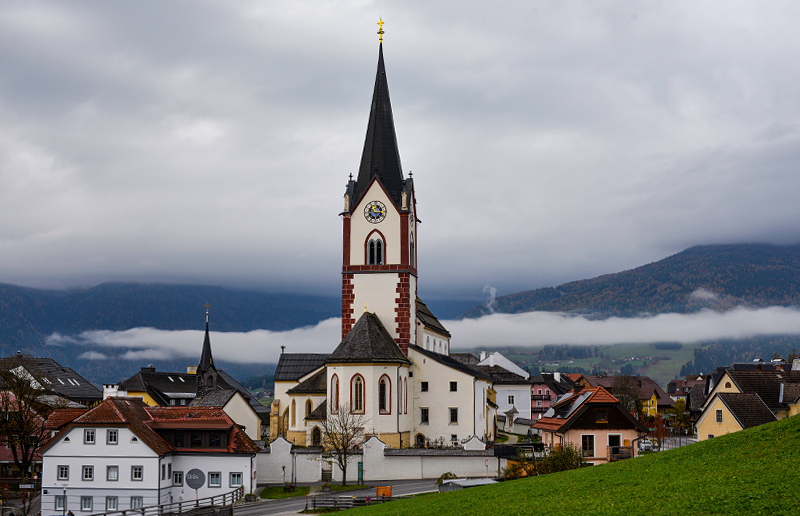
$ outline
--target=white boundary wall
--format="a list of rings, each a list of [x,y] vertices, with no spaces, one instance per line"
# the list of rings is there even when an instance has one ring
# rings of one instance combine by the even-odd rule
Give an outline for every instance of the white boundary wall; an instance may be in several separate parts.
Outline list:
[[[494,477],[507,465],[506,460],[494,457],[490,451],[483,450],[483,445],[476,438],[465,444],[464,448],[452,450],[420,450],[412,449],[396,450],[390,449],[374,435],[363,446],[363,452],[352,456],[348,469],[348,482],[357,482],[358,462],[363,462],[364,481],[437,478],[448,471],[459,477]],[[323,459],[321,453],[305,449],[292,449],[292,444],[281,437],[269,444],[270,451],[257,454],[257,484],[280,484],[284,482],[283,465],[286,472],[286,482],[308,483],[322,481],[322,469],[332,469],[332,482],[340,482],[342,477],[338,467]]]

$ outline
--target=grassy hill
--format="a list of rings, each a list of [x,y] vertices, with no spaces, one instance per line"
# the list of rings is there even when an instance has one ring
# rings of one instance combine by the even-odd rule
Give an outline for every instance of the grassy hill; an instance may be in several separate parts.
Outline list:
[[[797,514],[800,498],[798,465],[800,461],[800,416],[787,419],[689,446],[616,463],[449,493],[429,495],[385,505],[353,510],[352,514],[425,516],[470,515],[526,516],[531,515],[668,515],[689,514],[693,516],[717,514],[732,515],[780,515]]]
[[[761,244],[738,244],[693,247],[659,261],[626,271],[568,283],[555,287],[526,291],[496,298],[492,309],[502,313],[518,313],[532,311],[568,311],[592,313],[602,316],[630,316],[642,313],[693,312],[704,308],[725,309],[737,306],[790,306],[800,304],[800,245],[784,246]],[[486,306],[481,305],[465,313],[462,317],[478,317],[488,313]]]

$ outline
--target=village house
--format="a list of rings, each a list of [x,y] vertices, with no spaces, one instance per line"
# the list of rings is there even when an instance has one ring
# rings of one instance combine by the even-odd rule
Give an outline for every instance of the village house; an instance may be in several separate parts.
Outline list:
[[[554,402],[548,412],[534,424],[533,429],[541,431],[543,443],[551,449],[556,449],[569,442],[577,447],[589,464],[600,464],[634,457],[637,452],[637,441],[648,432],[647,428],[624,408],[617,398],[612,395],[602,386],[585,388],[577,386],[574,390],[564,395]]]
[[[127,510],[212,496],[242,488],[251,493],[255,487],[257,446],[220,408],[188,407],[163,408],[147,406],[142,400],[134,398],[108,398],[94,408],[86,410],[56,410],[47,421],[54,435],[42,448],[42,512],[62,513],[67,511],[88,514]],[[203,484],[194,489],[189,487],[188,476],[203,478]]]

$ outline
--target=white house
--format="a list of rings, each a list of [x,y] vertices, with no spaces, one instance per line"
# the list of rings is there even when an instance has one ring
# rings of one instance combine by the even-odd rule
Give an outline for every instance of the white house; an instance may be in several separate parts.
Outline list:
[[[131,509],[218,495],[243,487],[246,493],[255,488],[255,461],[257,446],[220,408],[183,407],[177,408],[149,407],[141,400],[132,398],[109,398],[88,411],[55,411],[52,418],[56,422],[53,438],[42,448],[42,511],[83,513],[88,514]],[[193,477],[204,481],[193,490],[188,481]]]

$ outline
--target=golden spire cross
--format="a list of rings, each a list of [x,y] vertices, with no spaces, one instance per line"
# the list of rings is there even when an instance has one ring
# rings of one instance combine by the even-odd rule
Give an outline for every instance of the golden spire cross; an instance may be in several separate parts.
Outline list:
[[[384,33],[383,29],[382,31],[382,26],[385,22],[382,21],[382,19],[379,19],[379,22],[377,23],[379,26],[379,30],[377,33],[379,36],[379,42],[382,43],[382,37]]]

